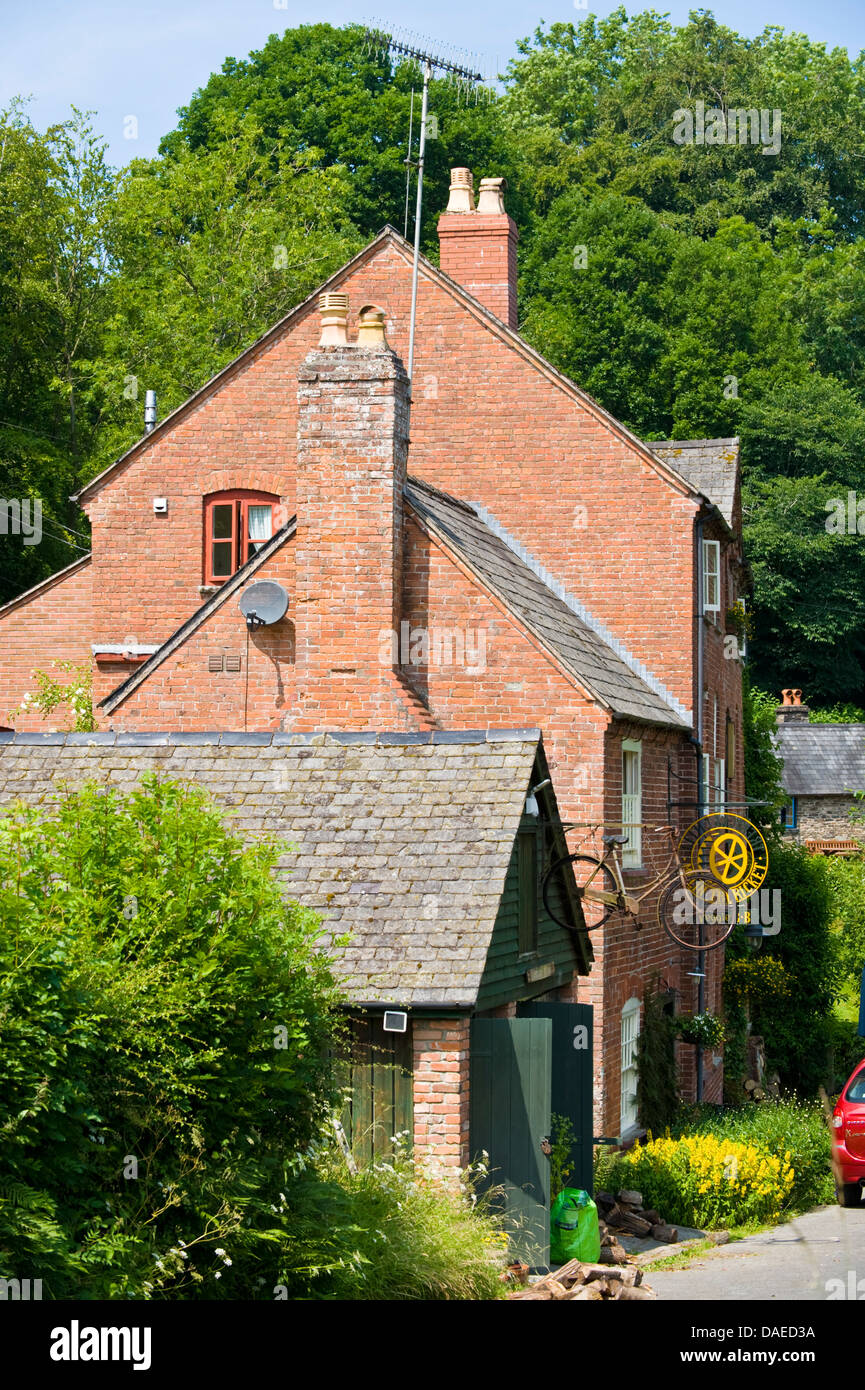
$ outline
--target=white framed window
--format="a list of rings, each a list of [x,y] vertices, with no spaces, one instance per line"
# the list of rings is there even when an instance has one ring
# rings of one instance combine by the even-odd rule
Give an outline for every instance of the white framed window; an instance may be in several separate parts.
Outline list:
[[[714,759],[714,802],[715,806],[720,808],[724,807],[726,800],[726,764],[724,759]]]
[[[635,997],[631,997],[623,1007],[621,1018],[621,1088],[620,1131],[623,1135],[637,1126],[638,1121],[637,1094],[637,1042],[640,1031],[640,1001]]]
[[[641,741],[625,739],[622,744],[622,811],[623,833],[629,837],[622,848],[622,865],[627,868],[640,868],[642,863],[642,843],[641,832],[642,810],[641,761],[642,748]]]
[[[703,812],[707,810],[711,804],[712,799],[711,772],[711,754],[703,754],[702,759],[702,783],[700,791],[700,796]]]
[[[703,540],[703,613],[708,614],[719,614],[721,605],[720,550],[720,542],[716,540]]]

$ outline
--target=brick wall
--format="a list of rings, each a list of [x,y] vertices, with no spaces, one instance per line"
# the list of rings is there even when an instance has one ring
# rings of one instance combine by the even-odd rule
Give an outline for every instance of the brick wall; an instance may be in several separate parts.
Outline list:
[[[438,1169],[445,1172],[466,1166],[469,1161],[469,1077],[470,1020],[466,1018],[418,1018],[413,1023],[414,1084],[414,1141],[417,1152],[429,1155]]]
[[[56,669],[54,663],[70,661],[77,665],[89,666],[91,662],[92,565],[89,559],[84,559],[42,584],[31,598],[11,601],[0,615],[0,724],[14,723],[14,727],[23,730],[65,727],[70,721],[70,712],[66,706],[58,706],[47,721],[35,710],[24,712],[10,722],[9,714],[17,710],[25,696],[34,690],[34,669],[43,669],[65,683],[73,677]]]

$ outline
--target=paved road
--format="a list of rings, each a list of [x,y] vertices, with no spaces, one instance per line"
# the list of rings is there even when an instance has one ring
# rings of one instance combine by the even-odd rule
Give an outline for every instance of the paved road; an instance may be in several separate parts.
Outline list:
[[[826,1301],[832,1293],[838,1298],[865,1300],[865,1207],[851,1210],[833,1206],[821,1208],[761,1234],[720,1247],[691,1260],[685,1269],[647,1272],[645,1279],[664,1301],[769,1300]],[[828,1284],[832,1279],[841,1281],[841,1286]]]

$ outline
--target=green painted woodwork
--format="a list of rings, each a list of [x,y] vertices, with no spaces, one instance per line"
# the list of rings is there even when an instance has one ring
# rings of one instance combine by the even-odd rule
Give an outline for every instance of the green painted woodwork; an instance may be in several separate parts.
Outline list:
[[[549,1254],[549,1161],[539,1146],[550,1133],[552,1022],[547,1018],[522,1018],[508,1019],[474,1018],[471,1025],[470,1146],[473,1159],[485,1152],[489,1157],[489,1185],[500,1189],[512,1236],[512,1248],[534,1268],[546,1268]]]
[[[573,1003],[533,1001],[519,1005],[519,1016],[550,1019],[552,1027],[551,1113],[565,1117],[570,1121],[575,1138],[571,1154],[573,1169],[566,1186],[585,1189],[591,1196],[593,1192],[593,1010],[591,1005]]]
[[[362,1014],[351,1019],[351,1051],[349,1060],[343,1063],[343,1080],[351,1092],[341,1118],[355,1157],[360,1164],[391,1150],[393,1134],[407,1131],[410,1140],[413,1129],[413,1095],[411,1018],[405,1034],[384,1032],[382,1015]]]

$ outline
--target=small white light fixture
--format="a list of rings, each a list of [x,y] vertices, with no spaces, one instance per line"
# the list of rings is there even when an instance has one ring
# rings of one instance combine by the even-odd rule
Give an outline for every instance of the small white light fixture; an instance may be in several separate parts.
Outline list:
[[[153,497],[153,510],[155,514],[163,514],[167,513],[168,507],[168,502],[166,497]]]
[[[400,1011],[385,1011],[383,1021],[383,1031],[399,1033],[406,1033],[408,1016],[406,1012]]]

